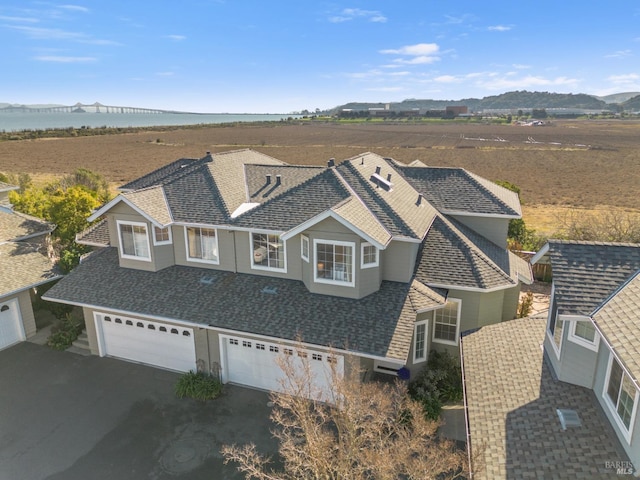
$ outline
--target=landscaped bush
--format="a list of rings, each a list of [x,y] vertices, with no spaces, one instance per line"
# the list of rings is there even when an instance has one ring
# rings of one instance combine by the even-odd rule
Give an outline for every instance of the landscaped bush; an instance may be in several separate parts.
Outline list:
[[[186,397],[204,401],[217,398],[222,393],[222,383],[217,379],[211,376],[201,372],[191,371],[182,375],[175,386],[175,393],[178,398],[182,398]]]
[[[65,350],[70,347],[82,331],[84,326],[83,320],[78,319],[69,314],[67,314],[59,323],[52,328],[52,332],[47,341],[47,345],[56,350]]]
[[[408,391],[410,396],[421,404],[426,417],[432,419],[438,419],[443,403],[461,401],[463,394],[461,369],[457,359],[445,352],[432,351],[426,365],[409,385]]]

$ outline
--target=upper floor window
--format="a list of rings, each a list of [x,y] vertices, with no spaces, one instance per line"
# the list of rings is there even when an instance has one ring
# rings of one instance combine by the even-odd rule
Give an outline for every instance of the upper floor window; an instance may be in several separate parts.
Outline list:
[[[378,253],[378,249],[373,245],[369,243],[361,243],[361,268],[368,268],[375,267],[379,265]]]
[[[617,423],[623,427],[622,432],[629,442],[631,435],[631,428],[635,414],[638,397],[638,392],[632,380],[614,356],[610,354],[609,366],[603,394],[611,410],[614,412]]]
[[[327,240],[314,240],[315,265],[314,274],[314,281],[321,283],[327,283],[352,286],[355,286],[354,273],[354,258],[355,242],[350,242]]]
[[[160,228],[154,225],[154,245],[158,245],[169,244],[171,243],[171,227]]]
[[[433,341],[439,343],[457,345],[460,325],[460,313],[461,301],[456,299],[448,299],[446,305],[442,308],[434,311],[434,326]]]
[[[198,227],[186,227],[185,231],[187,247],[187,260],[217,264],[219,263],[217,238],[215,229]]]
[[[255,268],[260,268],[278,270],[285,270],[285,248],[284,243],[277,234],[253,233],[251,237],[252,265]]]
[[[553,322],[553,327],[551,331],[552,336],[552,340],[555,350],[557,357],[560,358],[560,353],[562,345],[562,339],[564,327],[564,321],[560,319],[560,317],[556,312],[555,319],[551,322]]]
[[[599,343],[599,337],[596,332],[595,327],[591,321],[575,321],[571,323],[571,327],[568,331],[568,339],[575,343],[583,346],[597,352]]]
[[[415,324],[414,331],[414,363],[422,362],[426,360],[427,356],[427,321],[422,321]]]
[[[145,223],[121,221],[119,219],[117,222],[120,240],[120,252],[122,257],[131,259],[140,260],[151,261],[149,239],[147,231],[147,226]]]

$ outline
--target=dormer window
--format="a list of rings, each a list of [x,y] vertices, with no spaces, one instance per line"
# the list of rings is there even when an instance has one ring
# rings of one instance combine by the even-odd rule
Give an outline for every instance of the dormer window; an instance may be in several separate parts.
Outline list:
[[[123,221],[117,220],[120,243],[120,254],[122,258],[147,261],[151,261],[149,239],[147,231],[147,225],[144,223]]]
[[[355,286],[354,257],[355,243],[351,242],[328,240],[314,240],[315,267],[314,272],[314,281],[321,283],[325,283],[350,286]]]
[[[206,263],[219,264],[217,236],[215,229],[198,227],[186,227],[185,232],[187,247],[187,260],[192,261]]]

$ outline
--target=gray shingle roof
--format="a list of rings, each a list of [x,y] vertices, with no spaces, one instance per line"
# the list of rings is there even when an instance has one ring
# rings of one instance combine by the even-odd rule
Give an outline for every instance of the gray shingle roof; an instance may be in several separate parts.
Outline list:
[[[287,166],[246,164],[245,167],[245,175],[248,197],[246,201],[258,203],[262,203],[281,194],[290,189],[307,181],[318,174],[325,169],[323,167],[311,166]],[[270,174],[270,183],[267,184],[266,176]],[[280,176],[280,183],[277,182],[277,176]]]
[[[182,158],[149,173],[118,188],[123,191],[132,190],[136,190],[164,184],[174,179],[179,176],[182,176],[193,168],[199,166],[203,163],[210,161],[210,156],[199,159],[194,159]]]
[[[522,216],[518,195],[485,179],[460,168],[430,167],[417,167],[402,166],[394,162],[390,162],[418,192],[422,193],[429,202],[440,211],[460,212],[517,216]]]
[[[403,361],[407,359],[412,338],[416,311],[414,304],[421,307],[443,305],[442,293],[405,283],[383,281],[379,291],[359,300],[310,293],[301,281],[202,269],[195,267],[173,266],[157,272],[149,272],[119,267],[116,248],[107,248],[93,254],[47,293],[45,298],[183,321],[295,341],[300,336],[305,343],[347,349],[351,351]],[[263,293],[265,287],[277,289],[277,294]],[[201,283],[202,277],[208,277],[210,284]]]
[[[517,285],[517,273],[530,275],[525,262],[458,223],[439,215],[433,223],[423,242],[416,267],[416,278],[424,284],[454,286],[487,289]],[[519,272],[519,266],[521,271],[526,268],[526,272]]]
[[[104,219],[89,227],[76,235],[76,243],[92,246],[105,247],[110,245],[110,239],[107,219]]]
[[[50,223],[34,217],[14,211],[10,212],[0,209],[0,242],[16,240],[22,238],[37,235],[42,235],[51,232],[55,226]]]
[[[548,242],[555,289],[554,297],[558,307],[558,313],[562,314],[591,316],[595,309],[634,273],[640,269],[640,244],[623,244],[552,240]]]
[[[594,322],[625,365],[637,384],[640,379],[640,269],[596,311],[592,317]]]
[[[0,244],[0,297],[15,292],[27,289],[58,277],[59,273],[54,267],[53,263],[48,256],[46,247],[38,242],[9,242]]]

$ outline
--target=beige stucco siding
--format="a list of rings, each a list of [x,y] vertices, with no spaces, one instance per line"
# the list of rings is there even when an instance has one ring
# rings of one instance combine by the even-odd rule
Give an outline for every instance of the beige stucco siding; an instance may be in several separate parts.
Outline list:
[[[451,215],[451,217],[503,248],[507,248],[507,238],[509,219],[473,216]]]
[[[200,268],[229,271],[236,272],[236,267],[234,233],[230,231],[222,229],[216,229],[216,234],[218,249],[218,255],[219,263],[215,264],[206,262],[187,260],[186,235],[186,227],[180,226],[175,228],[173,240],[174,248],[175,261],[177,265],[181,265]]]
[[[385,250],[381,251],[382,276],[383,280],[402,282],[409,282],[413,274],[418,250],[420,246],[420,243],[398,241],[394,240],[389,243]]]
[[[286,261],[286,271],[267,269],[253,266],[253,251],[251,247],[251,241],[252,233],[243,231],[234,231],[237,260],[237,271],[240,273],[269,276],[299,280],[302,278],[302,271],[300,247],[300,236],[287,240],[284,245]]]
[[[517,310],[519,302],[519,297],[521,289],[521,285],[519,282],[517,285],[509,289],[503,290],[504,299],[503,300],[503,306],[502,319],[503,321],[510,320],[516,318]]]
[[[25,290],[13,296],[1,299],[3,302],[13,298],[17,298],[25,333],[26,338],[32,337],[36,332],[36,325],[31,299],[30,290]]]

